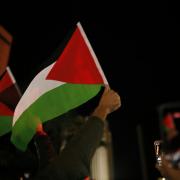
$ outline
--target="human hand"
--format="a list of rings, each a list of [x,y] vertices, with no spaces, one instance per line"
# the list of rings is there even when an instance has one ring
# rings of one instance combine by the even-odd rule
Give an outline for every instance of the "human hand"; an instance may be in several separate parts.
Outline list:
[[[111,113],[119,108],[120,108],[121,104],[121,100],[119,95],[118,94],[118,93],[111,89],[110,88],[109,86],[106,86],[99,102],[99,105],[98,106],[93,113],[93,115],[95,115],[99,117],[104,120],[105,118],[106,120],[107,115]]]
[[[116,93],[113,89],[112,91],[109,86],[106,86],[100,100],[99,105],[100,108],[103,108],[107,110],[108,114],[116,110],[121,106],[121,102],[120,97],[117,92]]]
[[[165,156],[162,156],[162,162],[160,166],[157,164],[156,163],[156,168],[158,169],[162,176],[168,179],[169,180],[180,180],[180,169],[176,169],[172,167],[170,163],[163,157]]]

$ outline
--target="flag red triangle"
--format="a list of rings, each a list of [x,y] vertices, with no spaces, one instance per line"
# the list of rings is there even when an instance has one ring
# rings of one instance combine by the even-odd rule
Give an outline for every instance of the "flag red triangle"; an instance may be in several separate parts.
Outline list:
[[[8,71],[7,72],[7,68],[6,71],[4,75],[0,81],[0,94],[2,92],[9,87],[14,84],[12,79],[11,78],[11,77]]]
[[[13,111],[12,111],[4,104],[0,102],[0,116],[13,116]]]
[[[79,27],[77,25],[77,27],[64,50],[57,60],[47,77],[47,79],[49,79],[66,82],[68,83],[85,84],[102,84],[104,83],[102,75],[100,72],[100,65],[98,68],[97,66],[94,58],[91,51],[90,50],[86,41],[85,40]]]

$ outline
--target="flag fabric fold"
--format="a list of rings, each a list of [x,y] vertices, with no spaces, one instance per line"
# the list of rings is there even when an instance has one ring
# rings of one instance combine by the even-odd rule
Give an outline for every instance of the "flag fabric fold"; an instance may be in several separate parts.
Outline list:
[[[13,112],[21,96],[21,95],[14,77],[9,67],[7,67],[1,78],[0,83],[0,136],[4,135],[9,132],[10,132],[12,128]]]
[[[103,72],[95,54],[90,44],[80,23],[77,23],[75,30],[69,40],[61,54],[57,58],[54,62],[38,73],[32,81],[23,95],[17,106],[15,110],[13,121],[13,126],[11,140],[14,145],[22,151],[26,150],[28,144],[34,135],[37,127],[39,123],[43,123],[67,112],[70,110],[79,106],[86,102],[93,97],[97,95],[102,85],[108,84],[108,83]]]

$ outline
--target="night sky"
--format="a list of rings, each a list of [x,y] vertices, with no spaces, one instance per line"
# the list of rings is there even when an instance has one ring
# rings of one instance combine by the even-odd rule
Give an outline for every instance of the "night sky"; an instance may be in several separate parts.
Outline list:
[[[9,63],[11,69],[22,92],[24,91],[34,76],[36,71],[40,65],[48,59],[67,34],[76,23],[80,21],[93,48],[97,56],[111,87],[120,94],[122,101],[122,108],[110,115],[108,120],[110,129],[112,134],[114,159],[115,179],[120,180],[138,180],[142,179],[142,150],[145,158],[144,160],[149,180],[156,178],[159,174],[154,167],[155,163],[153,141],[160,138],[159,133],[159,124],[157,116],[157,106],[165,102],[180,101],[180,91],[179,80],[180,76],[179,43],[180,21],[178,13],[177,5],[171,1],[155,2],[138,1],[134,2],[124,2],[114,3],[113,1],[106,3],[104,2],[99,4],[89,1],[82,3],[65,3],[59,2],[59,4],[48,3],[44,3],[40,5],[33,3],[22,4],[16,8],[8,9],[8,13],[1,11],[0,18],[0,24],[4,26],[13,36],[13,41]],[[137,130],[139,126],[141,130],[143,144],[139,143]],[[143,149],[139,148],[143,146]]]

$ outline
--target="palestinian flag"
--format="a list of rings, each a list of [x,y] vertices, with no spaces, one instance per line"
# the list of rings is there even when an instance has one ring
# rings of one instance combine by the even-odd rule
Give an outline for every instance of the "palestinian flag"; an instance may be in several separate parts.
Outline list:
[[[54,62],[41,71],[36,76],[32,81],[22,97],[15,110],[13,121],[13,126],[11,140],[14,145],[21,150],[24,151],[35,133],[38,124],[43,123],[56,117],[72,109],[77,107],[86,102],[93,97],[97,95],[103,84],[108,84],[106,79],[95,54],[92,48],[80,23],[77,23],[76,27],[65,47],[58,57],[56,58]]]
[[[9,132],[10,131],[12,126],[13,112],[21,96],[19,89],[9,67],[7,67],[5,72],[0,80],[0,136],[1,136]]]

